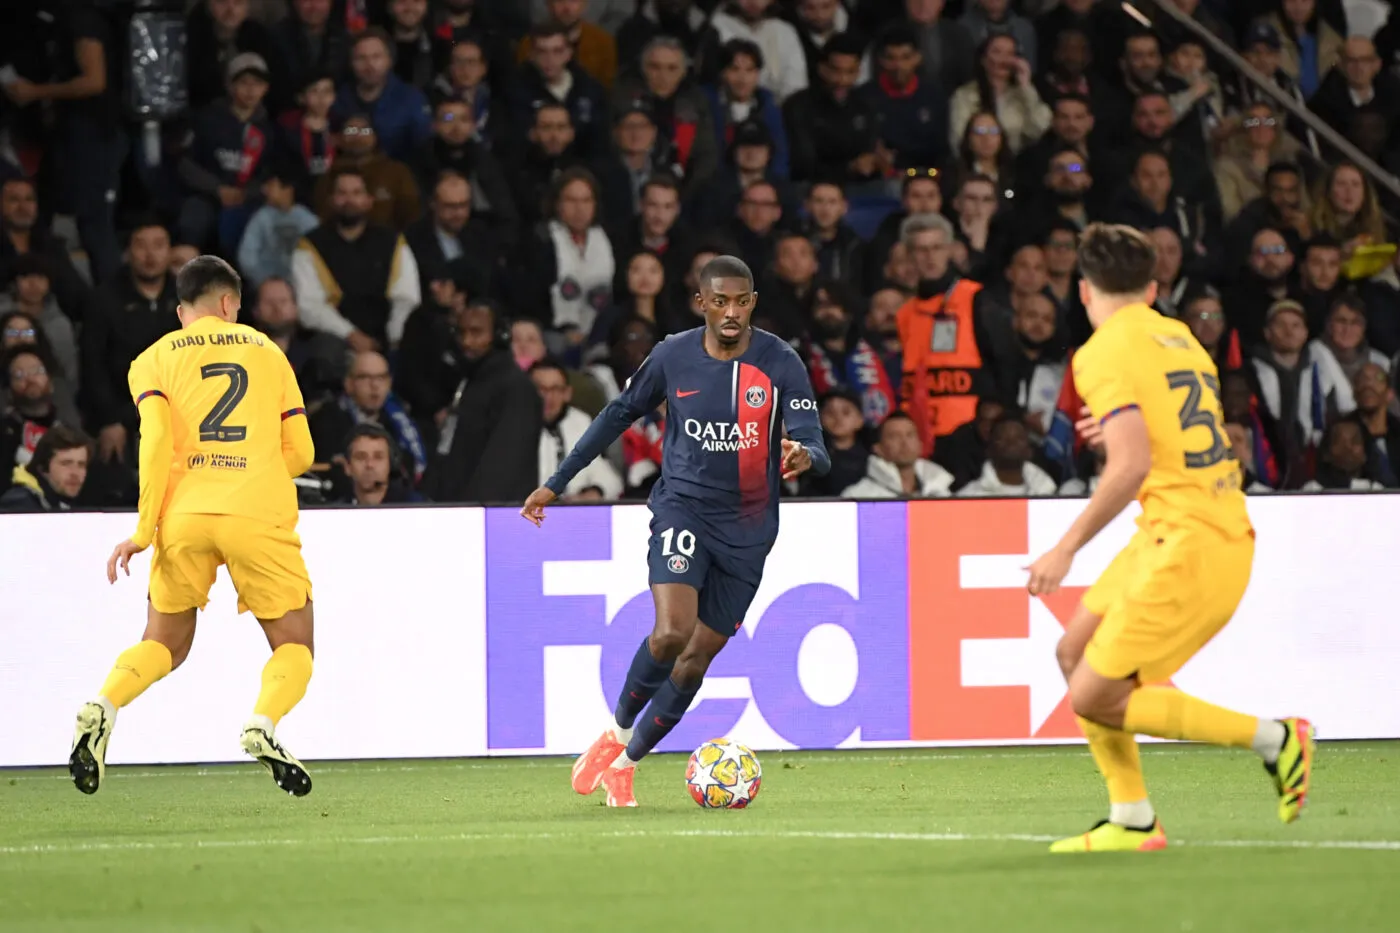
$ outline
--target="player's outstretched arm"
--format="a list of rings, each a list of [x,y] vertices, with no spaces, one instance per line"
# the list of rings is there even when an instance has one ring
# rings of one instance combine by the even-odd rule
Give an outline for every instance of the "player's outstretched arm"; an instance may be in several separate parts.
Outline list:
[[[1032,595],[1048,595],[1055,592],[1068,573],[1075,555],[1134,500],[1152,467],[1150,437],[1141,411],[1134,405],[1110,413],[1102,424],[1102,435],[1107,457],[1097,486],[1084,510],[1056,546],[1031,565],[1028,589]]]

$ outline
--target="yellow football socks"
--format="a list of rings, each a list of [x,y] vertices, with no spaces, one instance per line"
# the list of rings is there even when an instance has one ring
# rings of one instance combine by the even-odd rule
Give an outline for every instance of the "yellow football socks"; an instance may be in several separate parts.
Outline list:
[[[100,695],[118,708],[125,707],[153,684],[168,675],[172,668],[172,657],[168,648],[159,641],[145,640],[127,649],[120,655],[100,691]]]
[[[1225,709],[1184,693],[1172,687],[1144,686],[1133,691],[1126,709],[1123,728],[1124,732],[1248,749],[1252,748],[1259,722],[1256,717]]]
[[[1094,760],[1105,779],[1111,804],[1127,804],[1147,800],[1148,794],[1143,775],[1139,750],[1133,734],[1101,725],[1079,718],[1078,722],[1088,742]]]
[[[285,644],[276,649],[265,666],[262,675],[262,686],[254,710],[255,715],[267,716],[275,725],[303,698],[312,675],[313,661],[310,649],[305,645]]]

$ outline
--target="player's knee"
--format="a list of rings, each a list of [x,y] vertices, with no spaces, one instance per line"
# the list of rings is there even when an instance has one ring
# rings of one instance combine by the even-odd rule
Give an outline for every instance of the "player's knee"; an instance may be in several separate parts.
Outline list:
[[[665,663],[677,660],[685,650],[689,639],[681,626],[668,624],[659,618],[656,627],[649,639],[649,645],[653,658],[660,662]]]

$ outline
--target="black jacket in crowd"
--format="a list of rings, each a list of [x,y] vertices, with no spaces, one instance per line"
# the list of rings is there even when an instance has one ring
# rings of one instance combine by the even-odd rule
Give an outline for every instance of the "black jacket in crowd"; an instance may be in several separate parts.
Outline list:
[[[456,398],[428,464],[421,490],[435,503],[519,503],[538,486],[538,455],[543,405],[531,379],[519,367],[506,349],[494,349],[479,361],[463,367],[464,377],[454,394]]]
[[[471,139],[462,147],[451,146],[435,136],[412,166],[424,203],[428,204],[434,196],[437,179],[441,172],[451,170],[463,176],[471,183],[473,195],[472,215],[490,225],[498,251],[507,251],[517,242],[520,231],[520,214],[507,176],[494,155],[477,141]]]
[[[575,136],[574,148],[585,160],[601,157],[609,148],[609,123],[606,94],[602,86],[572,61],[568,66],[573,78],[573,84],[564,103],[571,115]],[[534,124],[534,113],[541,102],[555,99],[534,64],[527,62],[520,66],[508,91],[513,125],[526,129]]]
[[[791,173],[793,181],[838,180],[844,183],[869,181],[866,177],[854,174],[848,164],[863,154],[874,152],[880,131],[878,114],[866,97],[853,91],[845,101],[838,103],[824,86],[819,85],[797,92],[784,103],[784,125],[801,130],[793,131],[791,141]]]
[[[229,186],[243,189],[260,182],[273,157],[272,152],[280,143],[278,136],[264,109],[260,108],[246,123],[235,114],[228,100],[218,100],[196,114],[192,122],[192,138],[190,146],[178,168],[181,180],[189,191],[215,196],[220,186]]]
[[[456,237],[463,254],[450,262],[445,256],[432,215],[428,214],[404,229],[404,237],[417,262],[422,295],[425,302],[432,300],[431,282],[450,279],[470,300],[489,297],[493,294],[498,253],[492,233],[482,221],[473,218]]]
[[[166,276],[162,292],[155,300],[148,299],[138,291],[128,268],[113,282],[99,289],[90,303],[80,341],[82,367],[82,398],[85,414],[94,430],[113,424],[123,424],[131,432],[138,424],[137,412],[129,391],[127,376],[131,363],[157,339],[181,327],[176,311],[178,304],[173,274]]]

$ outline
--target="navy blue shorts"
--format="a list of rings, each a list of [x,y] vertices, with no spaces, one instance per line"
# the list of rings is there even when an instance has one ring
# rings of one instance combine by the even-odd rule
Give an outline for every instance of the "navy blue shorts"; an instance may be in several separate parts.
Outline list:
[[[748,548],[733,548],[718,543],[693,519],[680,510],[663,510],[653,514],[648,554],[649,584],[684,584],[698,590],[698,619],[708,627],[728,638],[737,633],[758,590],[770,544]]]

